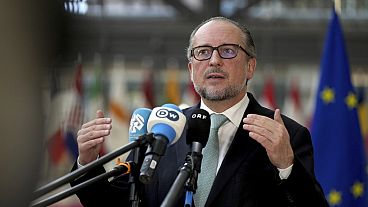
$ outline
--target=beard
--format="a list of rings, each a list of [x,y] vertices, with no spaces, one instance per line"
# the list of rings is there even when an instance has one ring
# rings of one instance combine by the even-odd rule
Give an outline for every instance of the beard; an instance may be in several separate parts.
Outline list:
[[[213,90],[203,87],[201,87],[194,83],[194,87],[197,93],[204,99],[206,99],[212,101],[221,101],[230,99],[235,97],[244,90],[246,86],[245,83],[241,85],[230,85],[223,89],[211,89]]]
[[[191,78],[192,82],[194,86],[195,91],[201,96],[201,98],[212,101],[221,101],[230,99],[235,97],[241,93],[242,91],[246,91],[247,81],[245,80],[242,84],[236,85],[229,85],[227,86],[223,89],[216,89],[218,88],[210,89],[203,86],[199,86],[199,85],[195,83],[193,70],[192,69]],[[212,72],[221,73],[226,77],[228,77],[228,74],[222,70],[217,68],[216,68],[209,70],[203,75],[206,76]]]

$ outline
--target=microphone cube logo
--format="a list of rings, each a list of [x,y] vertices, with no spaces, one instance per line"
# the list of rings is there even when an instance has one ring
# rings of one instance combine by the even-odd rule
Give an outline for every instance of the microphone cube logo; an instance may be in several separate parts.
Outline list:
[[[207,115],[203,114],[194,114],[196,113],[192,114],[192,117],[190,118],[195,119],[203,119],[203,120],[207,119]]]
[[[135,133],[140,130],[144,127],[144,121],[145,121],[143,116],[139,114],[133,114],[132,119],[131,117],[130,125],[129,129],[131,133]]]
[[[178,113],[172,110],[164,109],[166,108],[162,108],[160,109],[156,112],[156,116],[160,118],[166,118],[172,121],[176,121],[180,118],[179,117]]]

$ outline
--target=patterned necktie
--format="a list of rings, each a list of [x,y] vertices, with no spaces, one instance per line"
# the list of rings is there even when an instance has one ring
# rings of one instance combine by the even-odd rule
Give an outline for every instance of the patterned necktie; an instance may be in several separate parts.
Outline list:
[[[201,171],[198,177],[198,188],[194,196],[195,207],[203,207],[206,202],[214,180],[215,178],[218,164],[219,152],[219,148],[218,131],[220,127],[227,119],[227,117],[221,114],[213,114],[210,116],[211,120],[211,124],[209,138],[208,142],[206,146],[203,150],[203,158],[201,167]]]

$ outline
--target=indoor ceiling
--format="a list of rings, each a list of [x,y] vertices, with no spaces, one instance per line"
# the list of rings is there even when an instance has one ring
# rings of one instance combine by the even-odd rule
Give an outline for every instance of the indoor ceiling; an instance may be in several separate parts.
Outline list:
[[[332,1],[304,0],[300,1],[286,0],[199,0],[102,0],[80,1],[66,1],[63,6],[69,13],[66,35],[67,39],[66,50],[68,55],[72,58],[78,53],[82,53],[85,58],[93,58],[94,54],[99,53],[107,60],[117,54],[124,56],[126,60],[139,61],[143,58],[149,56],[153,58],[157,64],[164,64],[168,58],[174,58],[186,65],[185,51],[190,33],[195,26],[208,17],[222,15],[239,21],[249,27],[254,37],[258,52],[258,57],[264,63],[294,63],[318,64],[319,62],[328,21],[331,15]],[[368,60],[362,51],[368,51],[368,0],[350,0],[341,2],[341,20],[345,34],[346,43],[350,58],[350,62],[354,65],[368,65]],[[88,8],[81,9],[81,4]]]

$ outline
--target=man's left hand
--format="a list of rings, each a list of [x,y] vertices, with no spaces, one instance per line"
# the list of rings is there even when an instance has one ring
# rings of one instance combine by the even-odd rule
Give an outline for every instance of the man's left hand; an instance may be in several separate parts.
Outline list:
[[[290,142],[290,138],[288,132],[285,127],[283,120],[282,121],[280,110],[276,108],[274,115],[274,120],[268,117],[255,114],[248,114],[246,118],[243,119],[243,129],[248,130],[249,132],[249,136],[255,140],[263,146],[266,150],[269,158],[273,165],[280,169],[284,169],[292,165],[294,161],[294,156],[292,148]]]

